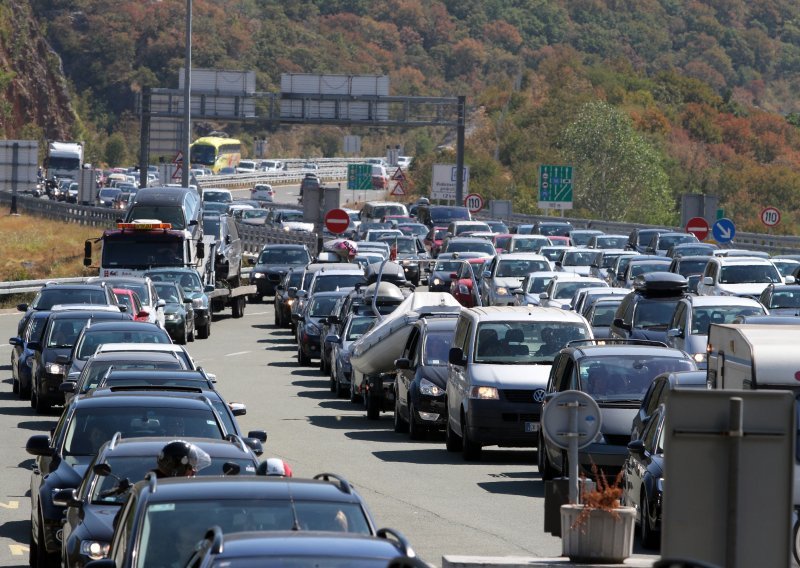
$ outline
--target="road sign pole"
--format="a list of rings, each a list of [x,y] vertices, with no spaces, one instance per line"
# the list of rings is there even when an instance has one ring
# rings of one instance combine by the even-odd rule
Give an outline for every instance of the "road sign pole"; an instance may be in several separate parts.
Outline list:
[[[458,96],[458,103],[457,136],[456,175],[455,202],[458,204],[463,203],[464,159],[465,129],[465,116],[466,96]]]
[[[579,504],[579,468],[578,435],[580,431],[578,428],[578,416],[580,405],[580,401],[572,401],[566,403],[569,413],[570,432],[572,435],[569,439],[568,455],[569,465],[569,476],[570,480],[569,491],[569,495],[570,503]]]

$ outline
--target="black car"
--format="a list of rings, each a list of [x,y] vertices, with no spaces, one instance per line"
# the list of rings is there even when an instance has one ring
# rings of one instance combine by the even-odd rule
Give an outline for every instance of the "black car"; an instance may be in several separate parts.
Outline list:
[[[294,314],[297,333],[298,351],[297,357],[299,365],[309,365],[312,359],[320,358],[322,353],[322,342],[321,320],[331,315],[338,300],[349,293],[349,289],[343,291],[317,292],[310,298],[301,314]]]
[[[566,221],[537,221],[532,228],[532,234],[540,234],[546,236],[560,236],[569,237],[570,232],[574,229],[573,225]]]
[[[290,566],[343,566],[364,568],[411,567],[424,567],[428,565],[417,558],[404,536],[390,529],[379,529],[376,536],[345,534],[333,534],[329,532],[277,531],[256,531],[226,535],[218,526],[208,530],[202,542],[198,543],[195,552],[186,564],[187,568],[200,568],[225,567],[236,568],[256,565],[263,566],[273,565]]]
[[[40,343],[50,311],[34,311],[27,321],[20,336],[10,337],[9,342],[12,347],[11,360],[12,384],[12,392],[18,395],[20,399],[29,398],[31,393],[31,371],[33,351],[28,346],[32,343]]]
[[[401,357],[395,361],[396,372],[394,388],[395,392],[394,428],[396,432],[408,432],[411,439],[421,439],[428,430],[444,429],[446,422],[447,406],[445,400],[446,386],[448,375],[448,355],[457,321],[457,317],[437,317],[421,318],[414,324]]]
[[[686,294],[688,283],[682,275],[666,272],[650,272],[636,277],[634,281],[634,290],[625,296],[616,313],[610,329],[610,338],[655,340],[666,343],[668,326],[679,300]]]
[[[660,404],[665,404],[671,391],[677,388],[707,388],[707,374],[705,370],[697,371],[675,372],[664,373],[656,377],[651,384],[644,396],[640,408],[632,422],[630,442],[641,438],[644,430],[651,417]]]
[[[664,228],[634,228],[629,235],[628,243],[626,247],[627,249],[636,251],[644,254],[654,234],[670,232],[670,229]]]
[[[192,299],[192,306],[194,313],[194,325],[198,339],[205,339],[209,337],[212,318],[208,293],[214,290],[214,285],[204,285],[199,274],[194,268],[186,268],[162,268],[149,270],[145,273],[145,277],[149,277],[153,282],[165,281],[179,283],[186,298]]]
[[[110,311],[83,309],[56,311],[50,313],[40,342],[31,342],[27,345],[33,352],[31,370],[31,405],[39,414],[48,411],[53,404],[64,404],[64,394],[59,390],[59,386],[66,376],[67,366],[72,349],[83,328],[91,320],[95,322],[106,320],[130,320],[130,316],[112,308]]]
[[[183,290],[179,285],[172,282],[154,282],[159,298],[165,301],[164,312],[164,327],[174,341],[182,345],[195,340],[195,317],[191,299],[185,296]]]
[[[385,242],[389,245],[391,258],[402,266],[406,280],[412,282],[415,286],[419,285],[422,272],[420,263],[415,261],[430,258],[424,246],[418,238],[414,237],[385,237],[378,240],[381,242]]]
[[[102,445],[118,431],[125,437],[168,436],[183,435],[182,430],[197,437],[223,439],[228,434],[219,416],[206,397],[194,394],[149,394],[140,392],[110,396],[90,396],[74,399],[64,411],[51,436],[38,434],[30,437],[26,445],[26,451],[36,457],[31,476],[31,557],[39,568],[60,565],[61,544],[58,539],[64,510],[52,502],[53,489],[77,488],[88,466]]]
[[[245,438],[235,417],[247,414],[246,404],[234,402],[228,403],[215,388],[214,381],[201,367],[195,370],[115,370],[111,368],[101,379],[92,396],[96,397],[121,393],[149,392],[167,395],[171,393],[200,395],[205,397],[217,412],[227,432],[242,437],[258,456],[263,452],[263,444],[268,438],[265,430],[251,430]],[[188,436],[195,435],[189,430],[177,433]]]
[[[600,408],[602,423],[599,435],[592,443],[579,451],[580,468],[586,473],[591,472],[592,465],[596,465],[608,479],[612,479],[620,471],[627,456],[632,421],[649,386],[658,375],[665,372],[696,371],[697,366],[687,353],[652,342],[601,339],[574,342],[559,352],[555,359],[549,376],[543,406],[547,405],[553,394],[569,390],[579,390],[592,396]],[[540,431],[538,458],[539,471],[544,481],[567,473],[565,453],[553,443]]]
[[[276,288],[282,280],[285,274],[292,268],[303,268],[312,261],[311,256],[306,245],[300,244],[270,244],[264,246],[250,274],[250,284],[256,285],[256,293],[252,299],[259,300],[264,296],[271,296],[275,294]]]
[[[24,303],[17,305],[17,310],[25,313],[18,323],[18,337],[23,330],[28,318],[33,311],[48,311],[57,305],[71,305],[86,304],[91,306],[100,305],[119,306],[111,286],[102,283],[88,284],[77,284],[47,283],[39,291],[30,304]]]
[[[147,472],[155,468],[157,456],[165,444],[165,438],[124,438],[116,435],[101,447],[96,457],[88,467],[79,488],[62,490],[53,497],[55,501],[66,507],[62,536],[62,566],[69,568],[83,567],[88,562],[106,557],[113,533],[113,519],[127,498],[128,491],[134,483],[144,478]],[[194,444],[207,453],[211,459],[211,464],[196,473],[201,476],[240,475],[256,475],[259,464],[257,456],[238,438],[227,440],[212,440],[205,438],[182,438],[187,442]]]
[[[291,320],[292,306],[296,299],[296,292],[301,284],[303,277],[303,269],[291,269],[286,274],[281,281],[276,287],[274,301],[275,323],[276,327],[289,327]]]
[[[63,365],[68,369],[66,376],[67,380],[70,374],[80,373],[87,360],[96,352],[99,346],[110,343],[133,343],[170,344],[171,340],[167,332],[156,324],[133,321],[122,321],[98,322],[91,320],[81,331],[69,356],[69,361]]]
[[[692,275],[703,273],[710,255],[685,255],[683,256],[674,257],[669,267],[669,271],[683,276],[687,278]]]
[[[377,535],[373,520],[361,497],[346,480],[332,474],[320,474],[311,479],[264,477],[203,477],[192,479],[157,479],[152,475],[135,485],[119,516],[111,543],[108,559],[94,566],[103,567],[130,568],[134,566],[183,566],[192,555],[195,544],[202,539],[211,526],[217,526],[224,532],[263,531],[322,531],[368,535]],[[149,539],[142,539],[143,534],[152,535]]]

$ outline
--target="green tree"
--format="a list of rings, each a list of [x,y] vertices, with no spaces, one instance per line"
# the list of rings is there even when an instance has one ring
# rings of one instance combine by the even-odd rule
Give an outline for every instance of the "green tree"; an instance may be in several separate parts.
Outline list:
[[[605,102],[594,101],[583,105],[578,113],[577,118],[564,132],[562,147],[566,156],[575,167],[577,177],[574,192],[574,201],[577,208],[596,218],[657,223],[668,223],[673,215],[667,176],[661,164],[661,156],[634,128],[630,117]]]
[[[127,162],[128,150],[124,137],[119,133],[113,133],[108,139],[105,146],[104,160],[111,166],[118,166]]]

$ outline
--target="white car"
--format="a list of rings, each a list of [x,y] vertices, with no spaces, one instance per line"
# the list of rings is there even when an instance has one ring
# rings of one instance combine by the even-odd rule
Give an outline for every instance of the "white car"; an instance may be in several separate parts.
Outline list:
[[[259,166],[259,170],[266,172],[271,172],[284,171],[285,167],[284,163],[280,160],[262,160]]]
[[[496,306],[511,305],[515,304],[515,297],[514,290],[519,289],[525,277],[533,272],[552,271],[552,266],[549,260],[541,255],[530,253],[517,253],[515,254],[500,254],[495,256],[486,267],[480,280],[480,294],[483,304],[487,306]]]
[[[703,296],[746,296],[757,298],[769,284],[794,283],[794,277],[788,276],[785,281],[773,263],[768,259],[753,257],[720,257],[714,256],[709,258],[701,280],[698,284],[697,294]]]
[[[276,193],[272,186],[269,184],[260,183],[255,185],[251,191],[250,199],[258,201],[263,202],[273,202]]]
[[[540,294],[541,306],[559,308],[567,310],[572,309],[571,302],[577,290],[581,288],[598,287],[606,286],[605,281],[595,278],[591,278],[583,277],[574,273],[564,272],[559,274],[550,281],[545,291]]]
[[[236,168],[236,173],[256,173],[257,167],[256,162],[251,160],[241,160]]]

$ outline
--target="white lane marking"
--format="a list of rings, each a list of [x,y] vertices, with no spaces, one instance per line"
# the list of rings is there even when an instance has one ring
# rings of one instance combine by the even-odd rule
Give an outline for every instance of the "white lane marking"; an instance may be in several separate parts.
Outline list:
[[[270,312],[266,312],[266,311],[264,312],[258,312],[248,313],[244,315],[251,316],[266,315]]]
[[[7,503],[0,502],[0,507],[4,509],[18,509],[19,507],[19,502],[17,501],[10,501]]]
[[[224,356],[229,357],[236,356],[250,353],[252,351],[242,351],[240,352],[236,352],[227,354]]]
[[[0,344],[0,348],[4,348],[9,347],[10,349],[11,345],[9,344]]]
[[[12,556],[16,556],[28,554],[30,550],[29,546],[16,544],[10,544],[9,547]]]

